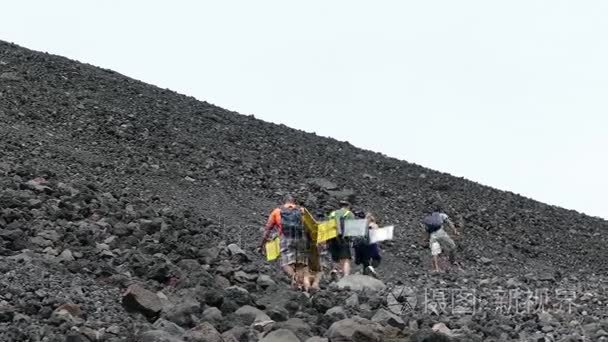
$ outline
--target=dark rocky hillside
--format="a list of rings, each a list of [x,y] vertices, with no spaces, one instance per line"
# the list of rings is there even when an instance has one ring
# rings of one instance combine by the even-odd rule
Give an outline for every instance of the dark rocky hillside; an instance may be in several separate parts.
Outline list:
[[[608,222],[468,181],[336,141],[229,111],[198,100],[134,80],[117,73],[0,41],[0,272],[0,341],[245,341],[263,339],[267,341],[304,341],[313,336],[329,337],[334,342],[351,325],[359,332],[342,341],[422,341],[427,328],[443,322],[464,341],[549,341],[608,340],[607,303],[605,273],[608,268],[607,239]],[[279,271],[254,251],[268,214],[285,192],[295,193],[301,202],[318,216],[333,208],[339,198],[351,198],[356,207],[374,212],[382,223],[396,225],[396,240],[381,245],[385,259],[379,271],[390,292],[396,286],[408,293],[413,307],[391,316],[387,290],[355,293],[324,281],[324,290],[310,297],[289,291]],[[430,253],[418,226],[424,207],[439,201],[464,233],[457,240],[464,263],[463,272],[429,275]],[[425,312],[421,298],[430,287],[475,290],[484,309],[472,314]],[[553,296],[544,304],[554,311],[500,314],[490,308],[494,294],[506,289],[548,290]],[[573,289],[577,295],[573,310],[560,310],[564,289]],[[543,296],[527,298],[538,306]]]

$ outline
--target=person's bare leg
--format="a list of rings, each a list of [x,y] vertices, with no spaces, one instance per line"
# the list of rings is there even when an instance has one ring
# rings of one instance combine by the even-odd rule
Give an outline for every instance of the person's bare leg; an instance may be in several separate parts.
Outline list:
[[[302,273],[302,281],[304,289],[307,293],[310,290],[311,284],[310,280],[311,278],[309,273],[308,270],[304,269]]]
[[[290,278],[294,278],[295,274],[295,272],[294,268],[295,268],[293,264],[288,265],[284,266],[283,265],[283,270]]]
[[[440,271],[439,266],[439,262],[437,254],[432,257],[432,264],[433,272],[438,272]]]
[[[452,248],[449,252],[448,256],[448,260],[452,266],[458,268],[459,266],[459,264],[456,259],[455,250],[453,249]]]
[[[285,273],[288,275],[291,280],[291,285],[292,287],[296,287],[297,283],[297,277],[295,264],[291,264],[282,267]]]
[[[316,290],[319,290],[320,288],[320,283],[322,276],[322,272],[320,271],[318,272],[316,272],[313,276],[313,281],[311,287]]]
[[[343,276],[347,276],[350,275],[351,266],[350,263],[350,259],[342,259],[341,261],[341,265],[343,273]]]
[[[309,291],[311,286],[310,283],[310,278],[309,276],[305,276],[303,279],[302,283],[304,287],[304,291],[308,292]]]

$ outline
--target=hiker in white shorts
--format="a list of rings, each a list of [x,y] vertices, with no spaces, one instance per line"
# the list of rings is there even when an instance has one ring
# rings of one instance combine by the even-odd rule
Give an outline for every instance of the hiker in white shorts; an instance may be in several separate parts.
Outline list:
[[[435,208],[432,212],[423,219],[423,224],[429,236],[429,243],[431,251],[433,271],[438,272],[440,271],[438,259],[439,255],[443,252],[444,248],[448,253],[450,263],[457,265],[455,259],[456,245],[453,240],[443,228],[444,223],[448,224],[454,233],[456,235],[460,235],[455,226],[448,216],[448,215],[442,212],[440,208]]]

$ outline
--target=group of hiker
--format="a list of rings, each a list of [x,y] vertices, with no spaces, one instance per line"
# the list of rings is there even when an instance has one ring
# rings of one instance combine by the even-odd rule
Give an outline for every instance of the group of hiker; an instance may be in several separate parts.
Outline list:
[[[375,218],[372,213],[352,209],[349,201],[340,201],[338,208],[321,219],[336,221],[336,234],[325,242],[317,243],[305,227],[304,217],[307,212],[305,208],[297,204],[293,196],[287,194],[283,204],[272,211],[265,226],[262,242],[259,249],[264,251],[264,246],[267,242],[278,238],[278,257],[281,268],[291,279],[292,287],[302,289],[306,291],[318,290],[325,268],[331,268],[330,275],[335,280],[352,273],[353,251],[355,265],[362,265],[362,274],[378,277],[376,269],[379,265],[382,259],[378,243],[371,241],[369,232],[379,228]],[[455,263],[455,243],[443,228],[444,224],[448,225],[456,235],[460,235],[449,217],[437,207],[430,210],[422,222],[428,237],[429,245],[431,250],[433,271],[440,272],[439,257],[445,248],[449,255],[449,261]],[[345,236],[344,231],[345,221],[354,219],[365,220],[366,232],[363,236]],[[331,260],[325,260],[328,254]]]

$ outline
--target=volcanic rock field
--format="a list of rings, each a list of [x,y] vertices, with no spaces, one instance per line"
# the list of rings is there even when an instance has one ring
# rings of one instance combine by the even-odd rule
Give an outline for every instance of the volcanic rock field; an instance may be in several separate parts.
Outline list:
[[[142,342],[327,341],[608,341],[607,221],[557,207],[355,147],[351,144],[263,121],[123,76],[116,72],[0,41],[0,341],[138,341]],[[381,243],[383,261],[378,270],[380,280],[356,274],[334,283],[325,278],[320,292],[309,294],[290,290],[288,279],[256,250],[268,215],[286,193],[291,193],[318,218],[336,207],[339,199],[349,198],[357,209],[374,212],[381,225],[395,225],[395,239]],[[463,268],[436,274],[430,272],[430,252],[419,224],[426,206],[440,202],[463,234],[455,238]]]

